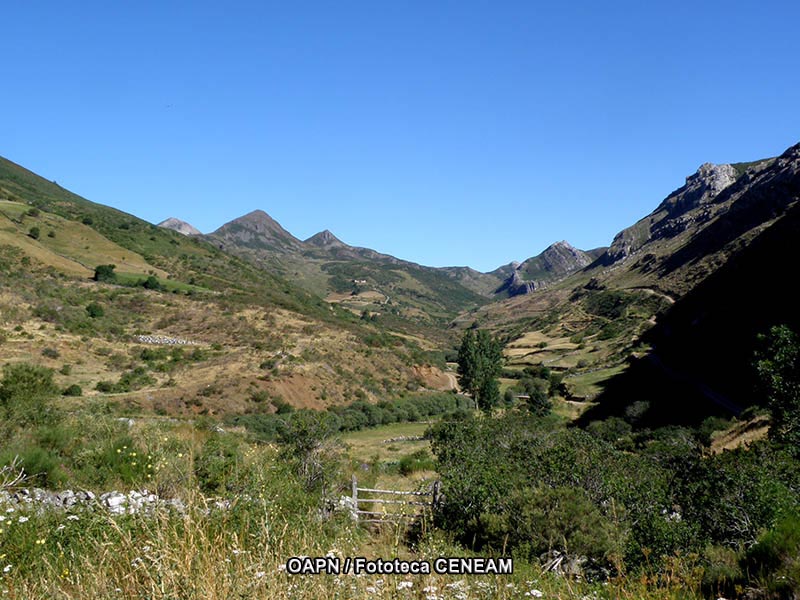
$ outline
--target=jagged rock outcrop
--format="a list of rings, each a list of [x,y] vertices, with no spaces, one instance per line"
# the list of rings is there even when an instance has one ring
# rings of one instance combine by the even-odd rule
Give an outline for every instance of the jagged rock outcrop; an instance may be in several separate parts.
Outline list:
[[[564,240],[551,245],[540,254],[521,263],[516,265],[511,274],[496,292],[514,295],[529,293],[561,279],[591,264],[602,249],[586,252],[576,248]]]
[[[713,200],[726,188],[735,182],[737,178],[737,171],[731,164],[716,165],[711,163],[705,163],[699,167],[698,171],[686,178],[686,184],[668,196],[657,208],[655,212],[666,210],[671,217],[688,211]]]
[[[611,264],[627,258],[651,240],[676,236],[694,225],[699,225],[710,220],[713,216],[713,212],[705,206],[715,202],[722,192],[735,182],[739,174],[736,168],[730,164],[717,165],[705,162],[695,173],[686,178],[686,183],[664,199],[655,211],[632,226],[618,233],[603,258],[604,264]]]
[[[171,217],[157,224],[157,226],[162,228],[169,229],[188,236],[197,235],[201,235],[200,231],[189,223],[173,217]]]

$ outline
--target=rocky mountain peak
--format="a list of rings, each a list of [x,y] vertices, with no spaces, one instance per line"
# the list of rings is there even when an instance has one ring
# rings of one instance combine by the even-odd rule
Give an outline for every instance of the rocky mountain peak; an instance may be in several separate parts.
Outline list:
[[[667,210],[671,217],[712,201],[724,190],[736,181],[738,175],[736,170],[731,164],[724,164],[718,165],[710,163],[703,163],[695,173],[687,177],[685,185],[668,196],[656,210]]]
[[[227,224],[228,225],[232,224],[245,225],[252,229],[265,231],[274,229],[276,226],[282,228],[271,216],[261,209],[257,209],[235,219]]]
[[[506,291],[511,295],[528,293],[561,279],[580,269],[585,267],[593,262],[594,256],[576,248],[564,240],[554,243],[549,246],[540,254],[521,263],[517,263],[513,271],[499,291]]]
[[[189,223],[173,217],[170,217],[157,224],[157,226],[175,231],[184,235],[201,235],[201,232]]]
[[[331,231],[326,229],[312,236],[304,241],[305,244],[319,247],[336,246],[342,246],[346,245],[334,235]]]
[[[302,247],[302,243],[285,229],[265,211],[257,209],[225,224],[215,231],[211,236],[225,242],[244,247],[254,249],[280,250],[285,252],[298,250]]]

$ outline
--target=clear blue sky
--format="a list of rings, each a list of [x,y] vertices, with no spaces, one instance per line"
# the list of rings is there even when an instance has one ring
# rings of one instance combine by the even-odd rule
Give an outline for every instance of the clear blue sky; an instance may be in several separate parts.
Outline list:
[[[703,162],[738,162],[774,155],[800,140],[800,3],[795,1],[561,2],[514,1],[326,2],[157,1],[117,2],[41,0],[3,5],[0,154],[94,201],[109,204],[153,222],[175,215],[207,232],[248,211],[261,207],[301,239],[327,227],[345,241],[430,265],[469,265],[485,271],[535,254],[555,240],[565,239],[584,249],[608,244],[616,232],[646,214]]]

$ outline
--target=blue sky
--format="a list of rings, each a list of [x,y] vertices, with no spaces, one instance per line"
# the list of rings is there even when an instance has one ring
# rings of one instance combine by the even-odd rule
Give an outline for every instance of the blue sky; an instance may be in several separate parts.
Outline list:
[[[649,212],[703,162],[738,162],[774,155],[800,140],[800,54],[797,43],[800,3],[788,1],[546,3],[533,1],[315,2],[163,1],[67,3],[47,0],[4,5],[2,88],[0,92],[0,154],[82,195],[156,222],[173,215],[207,231],[256,208],[265,210],[301,239],[327,228],[346,241],[433,266],[470,265],[483,271],[534,255],[561,238],[585,249],[608,244],[616,232]]]

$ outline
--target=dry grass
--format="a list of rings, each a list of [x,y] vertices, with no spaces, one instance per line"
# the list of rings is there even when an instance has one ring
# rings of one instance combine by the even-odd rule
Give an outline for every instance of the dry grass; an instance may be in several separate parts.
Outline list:
[[[40,212],[36,217],[22,216],[30,207],[24,204],[0,200],[0,244],[9,244],[20,248],[28,255],[44,264],[69,274],[88,277],[93,274],[95,265],[115,263],[118,271],[141,274],[151,272],[161,277],[166,277],[167,273],[148,264],[143,257],[110,241],[90,227],[76,221],[64,219],[52,213]],[[40,227],[40,236],[38,240],[34,240],[26,235],[32,226]],[[54,232],[54,237],[47,236],[50,231]],[[12,219],[22,222],[16,224]]]
[[[712,453],[720,453],[726,450],[732,450],[743,446],[745,447],[755,442],[766,438],[769,431],[770,421],[769,416],[757,416],[747,421],[741,422],[734,422],[731,427],[723,431],[715,432],[712,438],[710,449]]]

